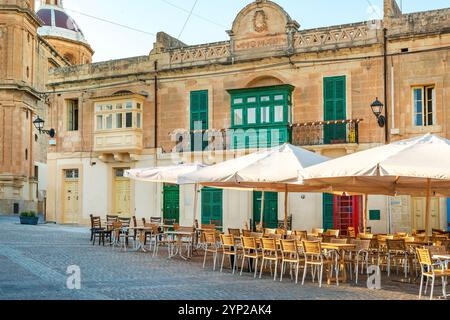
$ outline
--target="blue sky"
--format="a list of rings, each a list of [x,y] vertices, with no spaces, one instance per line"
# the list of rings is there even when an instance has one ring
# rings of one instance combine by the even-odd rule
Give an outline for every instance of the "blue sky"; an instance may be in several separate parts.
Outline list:
[[[101,61],[148,54],[152,47],[155,40],[155,34],[159,31],[164,31],[178,38],[189,13],[196,0],[63,0],[69,14],[77,21],[95,52],[94,61]],[[290,15],[294,19],[300,23],[301,29],[305,29],[364,21],[382,16],[383,0],[347,0],[343,1],[329,0],[276,0]],[[198,0],[193,15],[181,35],[180,40],[190,45],[227,40],[228,36],[225,31],[231,29],[231,25],[238,12],[252,0]],[[408,13],[450,7],[450,0],[402,0],[403,12]],[[89,15],[108,20],[144,31],[151,34],[138,32],[97,20],[85,15]],[[369,4],[373,5],[372,9]]]

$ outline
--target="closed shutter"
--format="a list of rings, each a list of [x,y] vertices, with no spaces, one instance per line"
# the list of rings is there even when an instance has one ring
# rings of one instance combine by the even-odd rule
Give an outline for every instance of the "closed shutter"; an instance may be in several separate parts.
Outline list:
[[[334,229],[334,195],[330,194],[323,194],[323,228],[326,230],[330,229]]]
[[[205,130],[209,129],[208,124],[208,91],[192,91],[190,99],[190,130]],[[191,141],[192,151],[202,151],[207,147],[208,143],[207,141],[203,141],[203,134],[201,133],[191,134]],[[197,146],[195,142],[197,142]]]
[[[202,188],[202,224],[210,224],[212,220],[221,222],[221,225],[223,225],[223,190],[211,188]]]
[[[346,120],[346,79],[345,75],[340,77],[324,78],[324,121]],[[324,131],[324,143],[328,144],[345,143],[346,139],[346,124],[326,125]]]

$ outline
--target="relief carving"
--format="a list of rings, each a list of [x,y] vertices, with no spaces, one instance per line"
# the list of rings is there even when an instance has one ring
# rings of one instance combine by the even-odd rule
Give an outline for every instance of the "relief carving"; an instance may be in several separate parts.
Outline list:
[[[268,31],[268,26],[266,13],[262,10],[257,10],[259,11],[256,11],[254,16],[253,21],[254,30],[259,33],[260,33]]]

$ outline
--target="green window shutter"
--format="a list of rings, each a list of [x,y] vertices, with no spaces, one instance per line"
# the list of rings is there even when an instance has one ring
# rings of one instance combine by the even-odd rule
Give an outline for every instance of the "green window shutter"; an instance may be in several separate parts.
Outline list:
[[[210,224],[211,220],[215,220],[220,221],[223,225],[223,190],[211,188],[202,188],[202,224]]]
[[[323,194],[323,228],[326,230],[330,229],[334,229],[334,195],[330,194]]]
[[[324,121],[346,120],[346,79],[345,75],[340,77],[336,77],[324,78]],[[324,128],[324,144],[338,143],[340,141],[346,142],[346,124],[332,124],[334,125],[329,125]]]
[[[265,192],[264,199],[265,197],[264,206],[264,212],[263,217],[264,221],[264,226],[267,228],[277,228],[278,224],[278,193],[270,192]],[[260,223],[261,213],[262,196],[262,192],[253,192],[253,219],[256,225]]]
[[[208,90],[202,91],[195,91],[191,92],[190,99],[190,130],[209,130],[209,124],[208,122],[209,118],[208,114],[209,110],[208,101]],[[191,134],[191,139],[192,151],[202,151],[208,146],[208,142],[203,140],[203,134],[199,133]],[[201,145],[202,149],[200,150],[200,148],[195,146],[195,141],[202,141]]]
[[[164,196],[163,203],[163,215],[164,219],[175,219],[177,223],[179,222],[180,192],[179,186],[169,185],[165,185],[163,192]]]

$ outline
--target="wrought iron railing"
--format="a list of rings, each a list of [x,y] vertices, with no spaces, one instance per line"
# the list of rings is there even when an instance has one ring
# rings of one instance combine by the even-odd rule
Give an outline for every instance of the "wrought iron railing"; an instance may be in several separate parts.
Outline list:
[[[291,136],[292,144],[300,146],[313,146],[324,145],[347,144],[359,144],[359,125],[363,120],[360,119],[356,120],[323,121],[303,123],[299,123],[292,126]]]

